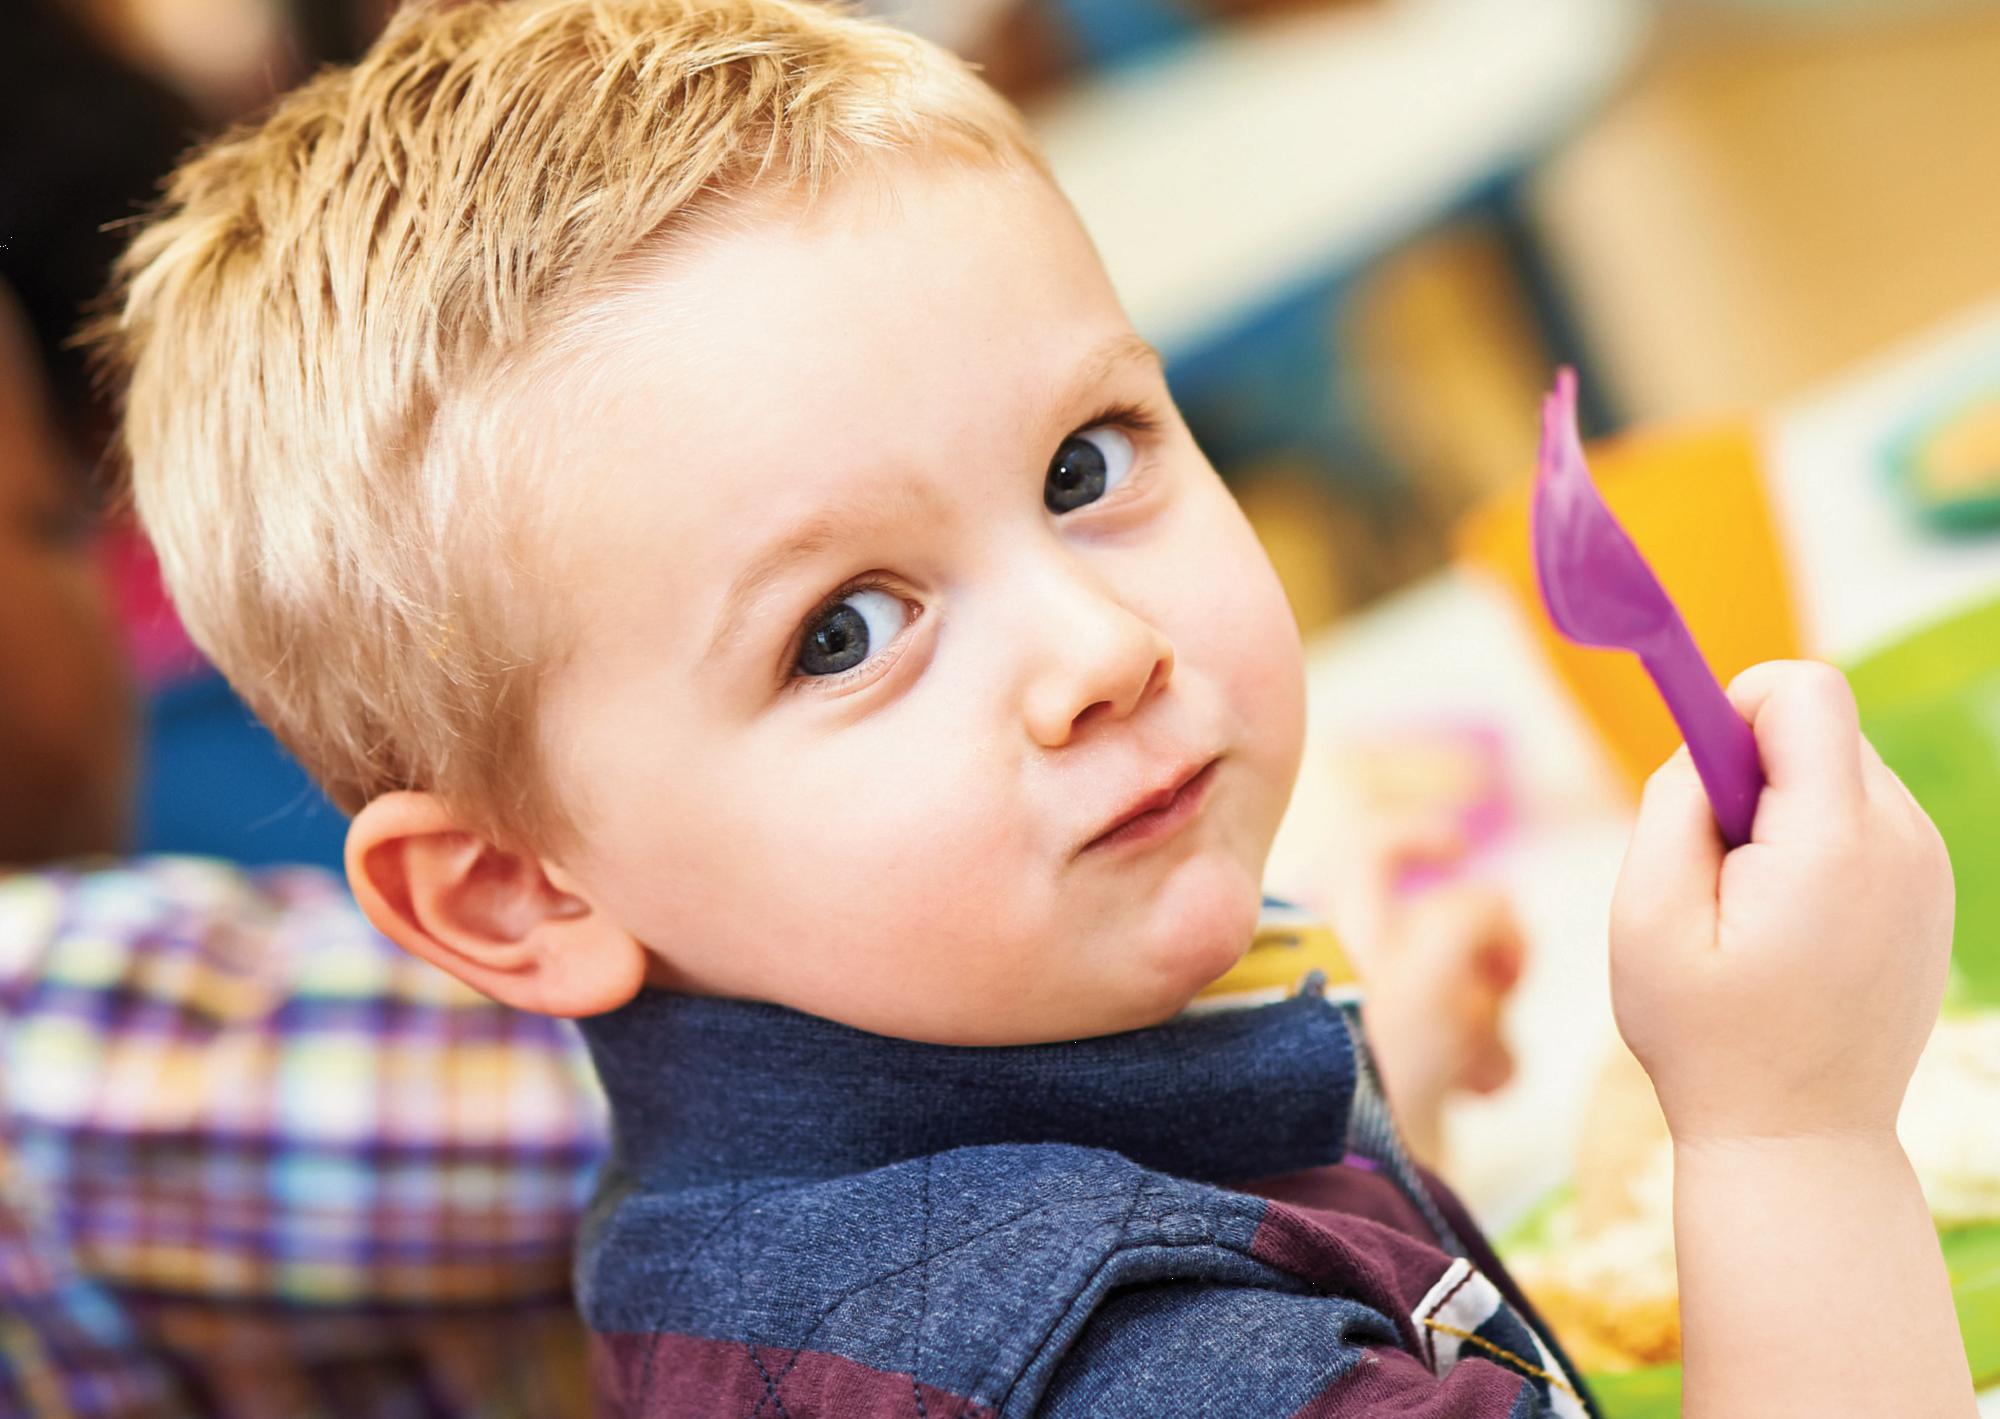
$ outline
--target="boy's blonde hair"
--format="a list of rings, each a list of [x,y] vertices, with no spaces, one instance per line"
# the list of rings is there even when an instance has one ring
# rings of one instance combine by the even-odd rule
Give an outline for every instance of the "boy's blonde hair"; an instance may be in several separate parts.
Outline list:
[[[284,99],[264,122],[229,134],[184,162],[121,264],[115,306],[94,337],[126,391],[123,436],[138,513],[156,544],[166,581],[193,637],[346,811],[394,788],[428,788],[489,836],[552,842],[570,826],[534,749],[535,686],[551,652],[527,597],[497,594],[530,568],[535,499],[504,473],[527,456],[531,430],[504,430],[502,388],[519,388],[528,359],[562,348],[562,322],[609,288],[623,264],[733,203],[764,194],[805,196],[879,155],[920,150],[1041,165],[1015,111],[957,59],[914,36],[813,0],[477,0],[411,5],[358,65],[324,73]]]

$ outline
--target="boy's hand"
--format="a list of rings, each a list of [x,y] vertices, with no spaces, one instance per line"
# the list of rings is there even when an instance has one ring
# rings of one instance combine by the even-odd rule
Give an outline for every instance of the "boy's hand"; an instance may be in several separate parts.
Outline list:
[[[1365,982],[1367,1030],[1387,1094],[1407,1146],[1418,1160],[1434,1170],[1444,1170],[1443,1108],[1455,1092],[1491,1093],[1507,1084],[1515,1067],[1501,1027],[1503,1010],[1524,969],[1526,946],[1509,902],[1496,888],[1462,877],[1406,893],[1398,885],[1413,866],[1447,866],[1461,860],[1466,849],[1456,826],[1444,815],[1383,817],[1345,854],[1336,924]]]
[[[1395,906],[1385,939],[1372,944],[1364,972],[1370,1030],[1380,1047],[1382,1068],[1397,1102],[1425,1100],[1438,1105],[1451,1092],[1493,1093],[1513,1077],[1513,1060],[1503,1035],[1501,1014],[1524,969],[1526,947],[1510,903],[1500,890],[1471,880],[1428,887]]]
[[[1907,1082],[1938,1011],[1946,976],[1953,915],[1952,876],[1944,846],[1928,818],[1859,732],[1854,699],[1842,675],[1822,663],[1778,662],[1756,666],[1735,680],[1729,695],[1754,728],[1767,781],[1750,842],[1725,855],[1706,798],[1684,747],[1649,781],[1615,896],[1611,923],[1612,987],[1619,1029],[1652,1078],[1670,1127],[1680,1143],[1892,1134]]]

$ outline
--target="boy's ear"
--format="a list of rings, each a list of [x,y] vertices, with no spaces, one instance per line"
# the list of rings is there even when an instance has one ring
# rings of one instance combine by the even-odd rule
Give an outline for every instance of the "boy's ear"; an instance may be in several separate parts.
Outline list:
[[[368,921],[399,945],[496,1001],[534,1013],[570,1017],[600,1013],[630,1001],[645,982],[649,955],[643,946],[592,904],[556,883],[538,857],[500,847],[460,826],[441,801],[429,792],[397,791],[371,800],[355,816],[346,837],[345,864],[350,885]]]

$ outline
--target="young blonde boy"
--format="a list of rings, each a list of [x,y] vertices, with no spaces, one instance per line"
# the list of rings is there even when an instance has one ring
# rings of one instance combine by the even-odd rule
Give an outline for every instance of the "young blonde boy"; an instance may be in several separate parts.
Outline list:
[[[1259,877],[1301,754],[1299,644],[1273,576],[1013,112],[953,59],[907,36],[803,0],[478,0],[407,10],[361,65],[325,75],[186,164],[131,252],[113,343],[130,373],[126,431],[138,504],[191,630],[353,817],[348,875],[371,920],[410,950],[518,1008],[582,1017],[614,1109],[618,1159],[585,1235],[578,1276],[607,1412],[641,1415],[1578,1415],[1588,1401],[1462,1211],[1396,1147],[1335,955],[1281,1003],[1189,1011],[1254,941],[1318,939],[1260,906]],[[1971,1415],[1973,1402],[1935,1242],[1892,1124],[1941,992],[1952,892],[1936,834],[1865,743],[1838,675],[1799,665],[1761,667],[1735,686],[1771,780],[1751,845],[1724,855],[1686,762],[1672,760],[1648,788],[1612,922],[1616,1005],[1675,1132],[1689,1415]]]

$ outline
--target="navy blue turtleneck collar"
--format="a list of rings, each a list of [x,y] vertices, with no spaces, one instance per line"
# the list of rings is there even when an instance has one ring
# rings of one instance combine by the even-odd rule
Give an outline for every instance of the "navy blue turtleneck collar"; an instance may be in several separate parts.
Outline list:
[[[808,1180],[843,1176],[967,1145],[1050,1142],[1111,1149],[1147,1168],[1199,1181],[1239,1181],[1336,1163],[1345,1151],[1358,1074],[1352,1038],[1340,1010],[1313,991],[1273,1005],[1186,1016],[1149,1029],[1067,1043],[983,1048],[932,1045],[874,1035],[779,1006],[647,991],[619,1010],[581,1023],[611,1103],[618,1164],[640,1187],[676,1189],[767,1178]]]

